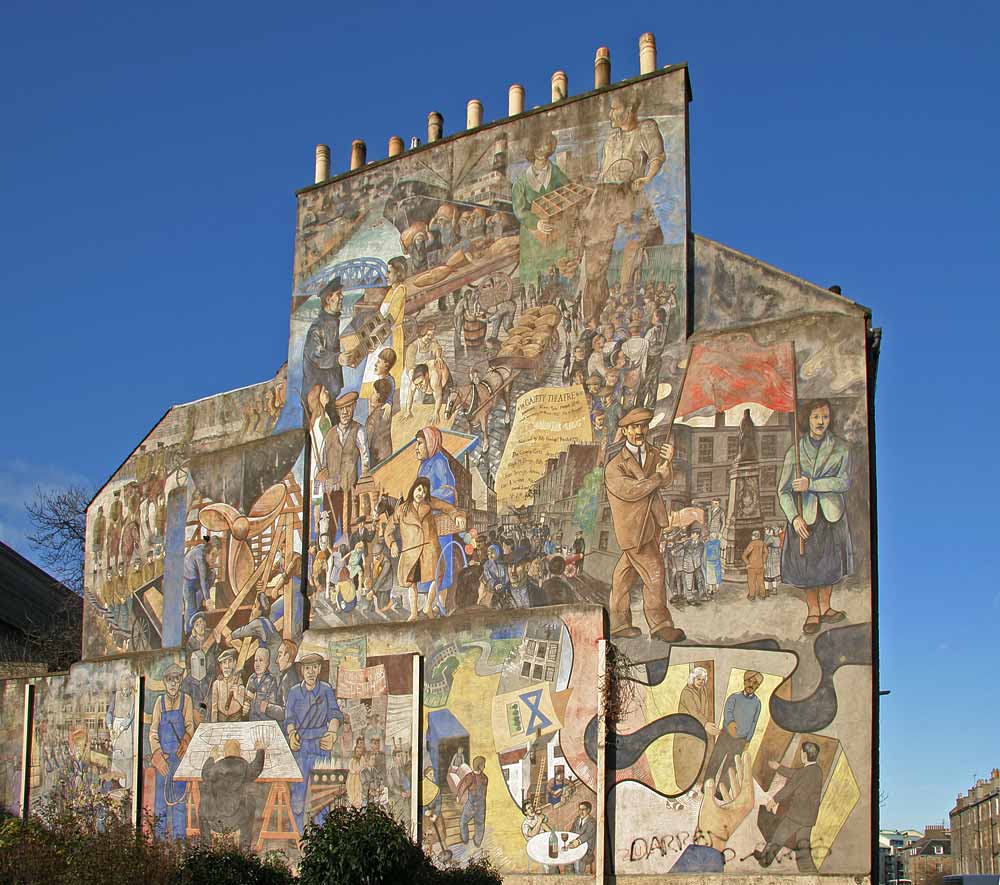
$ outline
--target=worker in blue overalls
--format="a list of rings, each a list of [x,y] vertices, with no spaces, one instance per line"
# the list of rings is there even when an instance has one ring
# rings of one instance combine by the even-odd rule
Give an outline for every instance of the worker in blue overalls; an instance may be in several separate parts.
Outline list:
[[[307,654],[299,662],[302,681],[290,689],[285,706],[285,728],[290,748],[304,780],[293,785],[291,791],[292,809],[300,834],[304,828],[305,804],[310,774],[317,763],[332,752],[343,718],[334,690],[330,684],[319,680],[319,674],[324,659],[318,654]],[[321,823],[325,816],[325,808],[316,819]]]
[[[179,689],[184,675],[182,667],[172,662],[163,673],[164,691],[154,702],[149,738],[153,766],[156,772],[154,810],[156,835],[166,839],[168,827],[172,839],[184,839],[186,834],[186,815],[187,785],[174,782],[174,775],[194,733],[193,703],[190,696]]]

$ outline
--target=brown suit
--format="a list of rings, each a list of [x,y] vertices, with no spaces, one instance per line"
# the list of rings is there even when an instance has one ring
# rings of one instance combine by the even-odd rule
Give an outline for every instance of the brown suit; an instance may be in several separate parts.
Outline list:
[[[352,420],[342,441],[336,424],[327,432],[321,457],[322,468],[318,478],[322,479],[330,509],[340,524],[339,529],[345,535],[350,534],[353,489],[357,481],[358,465],[362,458],[362,451],[357,438],[362,425]]]
[[[658,452],[656,448],[645,445],[645,467],[641,465],[625,446],[609,460],[605,468],[605,480],[615,533],[622,552],[612,576],[612,586],[609,604],[612,635],[632,627],[630,603],[630,589],[637,576],[642,582],[644,614],[651,633],[665,626],[672,626],[673,622],[665,601],[665,579],[664,564],[658,548],[661,531],[670,522],[660,491],[661,487],[670,485],[672,476],[669,472],[665,480],[656,471]]]
[[[742,558],[747,567],[748,599],[764,598],[766,593],[764,582],[764,574],[767,555],[767,547],[761,539],[753,539],[743,551]]]

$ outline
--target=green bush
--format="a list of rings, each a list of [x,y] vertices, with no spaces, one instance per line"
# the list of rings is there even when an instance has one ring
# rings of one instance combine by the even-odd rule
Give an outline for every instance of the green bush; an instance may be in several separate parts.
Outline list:
[[[434,869],[424,853],[409,837],[404,827],[380,807],[370,805],[362,808],[340,807],[331,810],[322,825],[310,824],[306,827],[301,848],[303,853],[299,869],[300,885],[394,885],[406,882],[429,882]]]
[[[194,843],[183,850],[176,868],[169,877],[169,885],[263,885],[291,885],[295,880],[284,856],[274,851],[264,859],[243,849],[230,846],[214,846],[201,843]]]
[[[479,859],[471,862],[466,867],[453,867],[443,870],[436,870],[432,876],[431,882],[435,885],[501,885],[502,877],[488,859]]]

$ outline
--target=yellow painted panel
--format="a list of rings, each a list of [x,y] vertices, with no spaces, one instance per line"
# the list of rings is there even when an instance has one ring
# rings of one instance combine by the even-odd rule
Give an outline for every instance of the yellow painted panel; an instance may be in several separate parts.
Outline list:
[[[819,870],[828,856],[829,850],[861,795],[859,787],[845,753],[841,752],[822,800],[817,820],[811,832],[810,839],[814,863]]]

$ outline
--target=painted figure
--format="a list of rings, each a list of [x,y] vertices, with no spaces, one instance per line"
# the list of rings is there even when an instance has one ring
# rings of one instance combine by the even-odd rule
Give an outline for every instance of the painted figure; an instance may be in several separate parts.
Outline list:
[[[460,820],[460,832],[463,843],[468,843],[470,838],[470,824],[474,824],[475,834],[472,838],[474,844],[477,848],[481,846],[485,834],[486,806],[486,796],[489,778],[484,774],[485,760],[484,756],[476,756],[473,760],[471,773],[467,774],[463,780],[457,797],[462,809]]]
[[[319,292],[320,309],[317,319],[310,325],[305,340],[303,352],[303,394],[308,393],[316,383],[325,388],[332,400],[338,397],[344,385],[343,367],[348,361],[348,355],[341,352],[340,327],[343,296],[341,277],[333,277]]]
[[[188,788],[186,784],[174,782],[173,777],[186,751],[194,732],[194,717],[192,699],[180,690],[183,674],[182,668],[176,664],[170,664],[163,674],[164,692],[154,702],[149,737],[152,764],[155,770],[154,808],[156,836],[166,839],[168,831],[172,840],[184,839],[186,834],[186,807]]]
[[[761,708],[761,701],[755,694],[763,680],[762,674],[755,671],[747,671],[744,675],[744,686],[742,691],[731,694],[727,699],[725,706],[722,727],[708,763],[704,770],[706,781],[710,779],[717,784],[722,783],[724,777],[730,778],[730,787],[734,788],[732,781],[732,770],[737,760],[747,747],[755,732]]]
[[[747,596],[748,600],[763,599],[767,596],[764,584],[764,575],[767,556],[767,546],[761,538],[760,530],[754,530],[751,535],[751,540],[742,553],[741,557],[747,569]]]
[[[853,572],[854,564],[852,540],[846,510],[846,496],[851,484],[851,455],[847,443],[835,436],[830,429],[835,415],[828,400],[814,400],[803,407],[799,415],[802,428],[798,448],[798,465],[794,446],[786,453],[778,484],[780,505],[788,521],[781,556],[782,581],[805,591],[807,612],[802,632],[809,634],[817,633],[823,623],[836,623],[845,619],[845,613],[832,608],[831,599],[834,586]]]
[[[370,465],[368,442],[364,428],[353,417],[359,395],[352,390],[336,400],[337,423],[326,435],[320,462],[322,466],[316,478],[323,483],[328,508],[339,522],[339,529],[334,535],[349,534],[351,527],[353,490],[357,482],[359,465],[362,472],[366,472]]]
[[[127,670],[120,675],[117,686],[106,714],[105,723],[110,735],[112,744],[111,763],[112,771],[116,773],[121,786],[127,790],[131,789],[134,752],[133,744],[134,738],[133,726],[135,715],[135,677]]]
[[[304,780],[293,784],[291,790],[292,811],[301,834],[305,819],[305,804],[310,774],[317,763],[331,753],[344,717],[331,684],[318,680],[323,658],[317,654],[307,654],[299,662],[303,681],[291,689],[285,703],[285,729],[289,744]],[[325,811],[317,819],[318,823],[325,819]]]
[[[578,874],[592,873],[595,859],[595,851],[597,835],[597,824],[596,819],[592,812],[592,806],[590,802],[585,801],[578,804],[578,813],[571,825],[571,831],[576,834],[576,838],[569,842],[566,847],[575,848],[583,844],[587,844],[587,850],[583,857],[574,863],[574,871]]]
[[[680,696],[678,712],[693,717],[704,727],[709,740],[703,744],[698,738],[683,734],[675,734],[673,740],[673,760],[675,781],[681,790],[700,782],[699,777],[706,761],[711,757],[715,739],[721,731],[714,723],[714,702],[712,689],[709,683],[708,672],[705,668],[696,666],[692,669],[688,681]]]
[[[236,668],[238,654],[235,649],[229,648],[221,652],[218,659],[221,672],[212,685],[210,700],[210,714],[212,722],[227,722],[242,721],[245,691],[240,674]]]
[[[622,284],[631,284],[644,247],[663,239],[658,223],[643,189],[659,172],[665,161],[665,149],[657,123],[651,119],[640,120],[638,116],[639,97],[616,94],[611,99],[609,116],[612,131],[603,148],[601,168],[596,189],[581,217],[584,249],[583,262],[585,275],[582,308],[584,321],[598,317],[608,298],[608,272],[616,238],[621,227],[627,237],[620,276]]]
[[[269,670],[271,659],[271,650],[266,646],[262,645],[255,650],[253,662],[254,671],[247,681],[243,705],[243,716],[255,721],[274,718],[271,714],[273,707],[280,705],[277,679]]]
[[[398,557],[397,578],[398,583],[409,588],[410,614],[408,620],[416,620],[419,611],[430,617],[435,613],[440,588],[439,577],[443,574],[441,540],[438,535],[434,515],[435,511],[448,514],[456,512],[452,504],[431,495],[432,483],[428,477],[422,476],[415,480],[406,497],[396,509],[386,531],[391,534],[391,527],[398,527],[402,545],[397,547],[394,539],[387,535],[393,557]],[[419,606],[419,594],[427,593],[427,598],[423,606]]]
[[[622,449],[608,461],[604,473],[615,533],[622,552],[613,573],[609,604],[612,636],[618,639],[639,636],[641,631],[633,626],[630,605],[630,588],[637,578],[641,580],[644,612],[652,637],[668,642],[679,642],[685,638],[685,632],[675,627],[665,600],[664,569],[658,546],[661,530],[670,524],[660,490],[672,482],[673,445],[667,444],[656,450],[646,440],[653,413],[644,408],[635,408],[618,422],[626,440]]]
[[[774,797],[758,809],[758,828],[767,841],[763,850],[754,850],[753,855],[764,868],[769,867],[781,849],[793,850],[799,872],[813,874],[817,872],[812,856],[811,843],[811,831],[817,819],[822,796],[824,776],[818,762],[821,748],[813,741],[803,741],[800,754],[802,766],[793,768],[784,766],[770,759],[768,766],[786,779],[785,784]]]
[[[199,819],[201,834],[204,839],[210,839],[213,832],[239,831],[241,847],[249,851],[255,820],[256,811],[253,793],[253,788],[264,767],[266,744],[261,740],[254,745],[255,755],[253,762],[248,762],[243,758],[240,742],[234,739],[225,740],[222,748],[214,747],[212,754],[204,763],[201,773]]]

